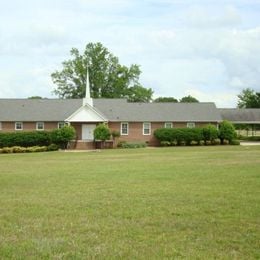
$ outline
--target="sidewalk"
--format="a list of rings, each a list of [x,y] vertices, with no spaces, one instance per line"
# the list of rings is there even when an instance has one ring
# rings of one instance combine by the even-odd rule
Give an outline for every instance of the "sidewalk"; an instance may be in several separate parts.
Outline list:
[[[252,141],[242,141],[241,140],[240,145],[247,146],[256,145],[260,145],[260,142]]]

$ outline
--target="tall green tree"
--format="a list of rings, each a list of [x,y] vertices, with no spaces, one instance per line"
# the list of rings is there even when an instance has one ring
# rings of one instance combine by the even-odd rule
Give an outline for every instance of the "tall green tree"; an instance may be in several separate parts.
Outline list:
[[[139,65],[134,64],[129,67],[119,64],[119,59],[111,53],[100,43],[88,43],[82,55],[76,47],[72,49],[70,53],[72,58],[62,63],[63,67],[62,71],[56,71],[50,75],[53,81],[57,86],[53,92],[61,98],[81,98],[85,96],[85,92],[87,68],[89,72],[90,86],[91,96],[94,98],[127,98],[131,101],[150,101],[152,97],[153,91],[149,88],[145,88],[139,83],[139,79],[141,72]]]
[[[241,93],[238,96],[238,108],[260,108],[260,92],[256,92],[252,89],[248,88],[244,89],[243,89]]]
[[[186,96],[182,98],[181,98],[179,102],[184,103],[197,103],[200,101],[198,100],[194,97],[193,97],[190,95],[187,96]]]
[[[161,102],[172,102],[177,103],[178,101],[176,98],[172,97],[159,97],[155,99],[152,101],[156,103]]]

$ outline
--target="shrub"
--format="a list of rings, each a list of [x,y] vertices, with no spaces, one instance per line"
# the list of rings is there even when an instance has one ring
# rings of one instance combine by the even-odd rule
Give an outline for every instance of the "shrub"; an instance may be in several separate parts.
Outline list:
[[[190,145],[192,141],[200,142],[199,141],[204,138],[202,138],[202,129],[200,128],[161,128],[154,131],[154,133],[155,137],[161,142],[167,141],[175,145]]]
[[[120,137],[120,132],[115,130],[114,129],[111,133],[111,134],[113,138],[117,138]]]
[[[184,138],[185,136],[185,141],[187,145],[190,145],[192,141],[198,142],[203,139],[203,131],[202,133],[203,129],[201,128],[183,128],[185,129],[184,132],[185,134]]]
[[[171,144],[173,146],[177,146],[177,141],[172,141]]]
[[[59,146],[55,144],[49,144],[51,145],[47,146],[47,151],[57,151],[59,148]]]
[[[0,148],[0,153],[23,153],[40,152],[53,151],[58,149],[58,146],[54,144],[53,144],[49,146],[40,146],[24,147],[16,146],[12,147],[8,147]]]
[[[147,147],[147,144],[145,143],[139,142],[141,143],[131,143],[123,142],[125,143],[121,143],[121,148],[143,148]]]
[[[33,152],[46,152],[47,151],[47,147],[45,146],[34,146],[32,147],[28,147],[26,148],[26,152],[30,152],[28,153]]]
[[[11,147],[16,146],[27,147],[37,145],[41,145],[41,146],[50,144],[51,134],[50,132],[44,131],[35,131],[33,132],[24,132],[4,133],[0,133],[0,147]]]
[[[46,152],[47,151],[47,147],[45,146],[36,146],[35,151],[36,152]]]
[[[174,131],[174,129],[170,128],[159,128],[154,131],[154,136],[160,141],[166,141],[171,142],[175,140]]]
[[[170,146],[171,146],[171,142],[167,141],[162,141],[161,140],[160,145],[165,147]]]
[[[200,140],[199,143],[200,147],[201,146],[205,145],[205,141],[204,140]]]
[[[13,153],[25,153],[26,152],[26,148],[25,147],[15,146],[13,148],[12,146]]]
[[[224,145],[228,145],[229,144],[229,140],[223,139],[222,144]]]
[[[240,141],[235,139],[233,139],[230,143],[230,145],[240,145]]]
[[[217,138],[213,140],[212,143],[214,145],[220,145],[221,144],[221,140]]]
[[[193,146],[199,145],[198,144],[198,142],[196,141],[191,141],[190,145]]]
[[[212,145],[212,142],[209,140],[207,140],[203,142],[205,143],[203,144],[208,145]]]
[[[111,135],[110,131],[107,125],[105,124],[99,124],[94,130],[94,139],[97,140],[106,141],[104,140],[109,140]]]
[[[2,149],[2,153],[12,153],[13,151],[13,149],[9,147],[3,147]]]
[[[122,148],[122,145],[126,143],[126,141],[120,141],[117,145],[118,148]]]
[[[202,132],[204,141],[212,141],[217,138],[219,133],[216,127],[210,124],[208,125],[202,129]]]
[[[69,142],[75,138],[76,134],[75,129],[71,126],[67,126],[67,125],[59,129],[54,129],[51,133],[51,139],[52,143],[53,143],[59,146],[60,148],[65,149],[66,149]]]
[[[230,143],[236,136],[236,134],[235,129],[233,125],[233,124],[228,121],[224,120],[224,121],[220,123],[219,130],[219,137],[222,143],[225,144],[223,143],[224,139],[228,140]]]

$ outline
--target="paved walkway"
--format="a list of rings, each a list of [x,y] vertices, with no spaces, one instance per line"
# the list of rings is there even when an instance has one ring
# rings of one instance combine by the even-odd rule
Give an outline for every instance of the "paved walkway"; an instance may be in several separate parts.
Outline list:
[[[244,146],[258,145],[260,145],[260,142],[253,141],[249,142],[251,141],[241,141],[240,144]]]

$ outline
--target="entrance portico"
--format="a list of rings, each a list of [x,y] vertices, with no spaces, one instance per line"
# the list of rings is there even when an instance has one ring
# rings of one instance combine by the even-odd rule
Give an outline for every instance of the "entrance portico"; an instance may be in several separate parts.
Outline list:
[[[72,142],[72,147],[78,149],[92,149],[95,147],[94,144],[94,130],[99,123],[104,123],[108,121],[102,114],[94,109],[91,105],[87,104],[83,105],[83,106],[79,108],[76,112],[66,119],[66,122],[68,122],[75,128],[76,132],[76,140]]]

